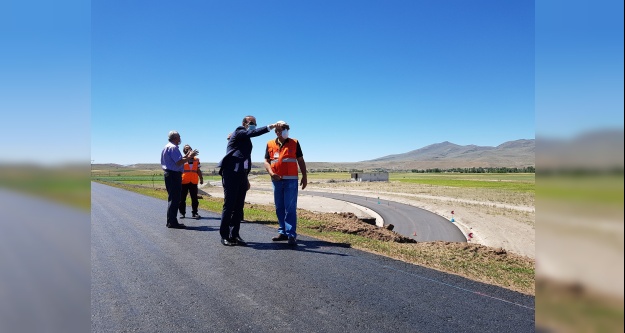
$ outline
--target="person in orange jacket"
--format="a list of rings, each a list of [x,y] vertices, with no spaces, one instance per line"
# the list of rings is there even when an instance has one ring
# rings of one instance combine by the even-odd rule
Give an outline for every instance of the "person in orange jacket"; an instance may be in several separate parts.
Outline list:
[[[203,177],[200,165],[199,157],[195,156],[183,165],[184,169],[182,175],[182,185],[181,198],[179,206],[179,211],[181,215],[181,218],[185,218],[186,208],[186,199],[188,193],[191,197],[192,213],[192,217],[198,219],[202,217],[198,213],[199,200],[198,202],[198,182],[203,185]],[[183,151],[185,154],[193,150],[190,145],[184,145]]]
[[[279,225],[278,232],[278,236],[272,238],[273,241],[277,241],[288,240],[288,245],[296,245],[297,232],[296,234],[297,220],[296,212],[297,208],[298,186],[298,165],[302,175],[301,182],[302,190],[306,188],[307,184],[307,173],[306,166],[301,148],[298,140],[289,137],[290,126],[285,121],[278,121],[277,124],[282,125],[275,128],[276,138],[267,142],[264,165],[271,178],[274,191],[274,202]]]

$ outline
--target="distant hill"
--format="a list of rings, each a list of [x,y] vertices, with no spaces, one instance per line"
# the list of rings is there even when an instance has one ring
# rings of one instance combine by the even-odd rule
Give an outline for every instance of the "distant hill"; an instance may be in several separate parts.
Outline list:
[[[541,170],[548,169],[618,169],[622,170],[624,166],[624,133],[623,129],[613,129],[611,130],[597,130],[583,133],[571,139],[567,139],[537,138],[539,143],[536,155]]]
[[[463,146],[448,142],[437,143],[405,153],[385,156],[370,160],[358,162],[320,162],[306,161],[308,170],[326,170],[330,169],[341,170],[386,170],[391,171],[395,170],[428,169],[441,168],[439,169],[481,167],[485,168],[498,167],[522,168],[531,166],[535,166],[535,139],[522,139],[503,143],[496,147],[471,145]],[[99,164],[96,168],[103,169],[131,168],[160,171],[160,164],[138,164],[127,166],[112,164]],[[216,170],[217,163],[202,162],[202,169],[206,172]],[[263,170],[262,161],[253,163],[253,170]]]
[[[447,141],[430,145],[425,147],[400,154],[389,155],[374,159],[360,162],[359,163],[376,165],[397,168],[403,166],[408,169],[415,168],[419,169],[428,168],[452,168],[457,167],[461,168],[474,167],[526,167],[535,165],[535,139],[522,139],[520,140],[510,141],[503,143],[496,147],[471,145],[462,146]]]

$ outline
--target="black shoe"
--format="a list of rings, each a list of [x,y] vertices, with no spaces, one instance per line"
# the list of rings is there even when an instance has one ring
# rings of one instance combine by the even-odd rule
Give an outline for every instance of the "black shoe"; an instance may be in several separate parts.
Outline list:
[[[185,218],[185,214],[181,214],[180,218],[183,219]]]
[[[195,213],[191,216],[196,219],[200,219],[201,217],[199,214]]]
[[[279,241],[288,240],[288,236],[284,234],[280,234],[277,236],[272,238],[272,241]]]
[[[187,227],[183,224],[179,223],[172,224],[174,223],[168,223],[167,226],[169,228],[180,229],[184,229]]]
[[[232,242],[236,245],[242,246],[246,246],[247,244],[240,236],[234,237],[236,238],[231,239],[231,243]]]
[[[222,238],[221,243],[226,246],[234,246],[235,244],[229,240],[227,239]]]
[[[288,245],[296,245],[296,238],[292,237],[288,237]]]

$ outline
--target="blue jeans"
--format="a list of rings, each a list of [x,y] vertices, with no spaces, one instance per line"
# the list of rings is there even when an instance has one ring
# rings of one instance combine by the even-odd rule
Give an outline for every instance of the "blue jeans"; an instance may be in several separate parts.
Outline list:
[[[298,179],[287,179],[289,180],[272,181],[274,192],[274,202],[279,225],[278,232],[294,238],[297,237],[296,229],[297,225],[297,215],[296,215],[298,191]]]

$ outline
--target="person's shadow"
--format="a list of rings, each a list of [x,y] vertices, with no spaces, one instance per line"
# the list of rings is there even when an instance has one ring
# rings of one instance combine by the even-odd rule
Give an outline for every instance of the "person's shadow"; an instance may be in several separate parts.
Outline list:
[[[185,228],[185,230],[202,231],[219,231],[219,227],[202,226],[191,226],[187,224]]]
[[[330,255],[343,256],[347,256],[349,255],[338,252],[326,251],[320,250],[326,248],[351,248],[350,244],[342,243],[335,243],[319,240],[306,240],[298,239],[297,244],[293,245],[288,244],[286,241],[278,242],[271,241],[266,243],[256,242],[247,242],[246,248],[247,247],[257,250],[266,250],[281,251],[285,250],[296,251],[302,251]]]
[[[290,250],[303,251],[330,255],[349,256],[346,254],[319,250],[323,248],[350,248],[352,245],[345,243],[334,243],[315,239],[307,240],[298,239],[297,244],[295,245],[290,245],[285,241],[276,242],[269,239],[268,242],[253,242],[247,241],[245,247],[251,248],[257,250]],[[220,226],[209,226],[205,225],[201,226],[190,226],[187,224],[185,229],[196,231],[219,231]],[[258,221],[250,222],[242,219],[241,223],[245,223],[265,225],[270,225],[275,224],[275,222],[269,221]],[[205,220],[215,220],[220,221],[222,217],[202,217],[199,219],[189,219],[194,221]]]
[[[210,217],[190,218],[186,218],[184,219],[186,223],[186,230],[201,231],[219,231],[219,225],[215,226],[202,225],[200,226],[192,226],[187,223],[194,221],[211,220],[215,220],[219,221],[222,219],[219,217],[214,217],[208,216]]]

